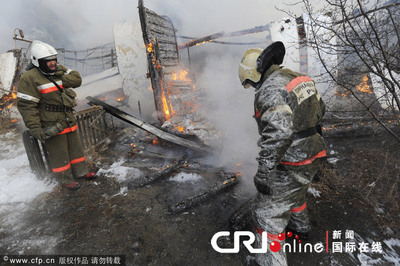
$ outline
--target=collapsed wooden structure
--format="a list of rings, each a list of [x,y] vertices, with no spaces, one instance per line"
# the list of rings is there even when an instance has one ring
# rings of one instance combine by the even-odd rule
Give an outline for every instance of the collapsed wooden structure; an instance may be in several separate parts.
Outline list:
[[[102,101],[89,96],[90,97],[85,98],[90,101],[89,104],[100,106],[106,111],[110,114],[128,123],[138,127],[163,139],[185,147],[191,149],[202,152],[209,152],[210,150],[209,148],[202,144],[186,139],[177,136],[164,131],[154,126],[119,109],[110,105],[109,105]]]
[[[139,14],[142,30],[144,43],[146,47],[149,75],[153,90],[156,109],[161,123],[168,121],[174,121],[181,122],[183,117],[193,113],[194,97],[194,86],[190,79],[185,80],[176,78],[185,70],[180,65],[178,49],[174,26],[169,18],[165,16],[161,16],[143,6],[143,0],[139,0]]]
[[[208,145],[212,142],[216,142],[214,139],[217,134],[215,129],[203,115],[199,99],[202,94],[202,90],[196,87],[194,83],[194,75],[182,67],[179,57],[179,50],[176,37],[176,31],[171,21],[168,17],[159,15],[153,11],[145,7],[142,0],[139,0],[139,14],[143,38],[146,50],[148,65],[148,76],[151,80],[151,84],[154,96],[155,105],[159,120],[165,130],[182,135],[194,136],[198,138],[204,143]]]

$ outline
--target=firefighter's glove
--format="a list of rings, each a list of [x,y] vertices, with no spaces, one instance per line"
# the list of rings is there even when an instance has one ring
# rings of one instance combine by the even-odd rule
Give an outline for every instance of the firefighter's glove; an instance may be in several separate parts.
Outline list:
[[[272,195],[272,191],[269,185],[268,175],[263,173],[257,173],[254,177],[254,182],[258,192],[267,195]]]
[[[55,124],[57,125],[47,127],[43,129],[45,136],[46,134],[47,139],[54,136],[59,135],[57,134],[61,132],[65,129],[64,128],[60,123]]]
[[[58,77],[60,77],[64,75],[66,73],[61,69],[57,68],[57,69],[53,76]]]
[[[41,128],[33,128],[35,129],[30,129],[29,131],[32,136],[37,139],[41,141],[43,141],[47,139],[47,137],[43,129]]]

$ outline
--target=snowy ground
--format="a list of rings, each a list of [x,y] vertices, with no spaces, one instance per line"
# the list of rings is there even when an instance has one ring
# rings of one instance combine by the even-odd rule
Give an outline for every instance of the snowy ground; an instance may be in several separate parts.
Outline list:
[[[67,193],[48,180],[41,180],[31,173],[21,138],[21,127],[16,127],[0,137],[0,240],[0,254],[8,252],[12,254],[94,254],[125,254],[134,265],[181,265],[196,261],[201,265],[227,265],[243,265],[247,253],[242,249],[238,255],[216,253],[209,244],[213,234],[226,228],[225,223],[229,216],[239,205],[250,197],[243,181],[233,189],[182,214],[174,215],[166,215],[167,207],[208,186],[207,181],[211,178],[203,173],[182,170],[175,172],[163,179],[149,186],[133,189],[127,189],[127,183],[143,175],[143,171],[130,165],[126,155],[128,151],[119,150],[109,158],[112,163],[101,165],[99,172],[99,178],[91,182],[84,182],[80,190],[75,193]],[[353,169],[347,163],[358,164],[351,155],[359,156],[358,150],[363,140],[355,140],[342,145],[341,141],[331,139],[329,164],[338,173],[327,171],[320,181],[313,183],[308,192],[308,201],[313,229],[312,236],[312,243],[325,242],[325,232],[329,230],[329,242],[332,249],[332,231],[337,230],[354,230],[354,241],[357,246],[361,243],[368,243],[371,248],[374,241],[382,244],[382,253],[372,252],[354,252],[304,253],[288,253],[289,265],[400,265],[400,240],[398,236],[398,228],[376,223],[374,217],[383,216],[389,212],[387,206],[377,205],[375,209],[368,208],[358,194],[356,185],[347,182],[351,179],[345,171]],[[371,155],[380,156],[370,145]],[[345,244],[348,240],[343,238],[335,241]],[[398,214],[393,214],[394,219],[399,221]],[[360,158],[369,159],[365,153]],[[368,177],[361,174],[362,179]]]
[[[39,180],[30,170],[28,159],[23,146],[20,132],[16,128],[3,135],[0,135],[0,150],[2,151],[0,155],[0,235],[7,233],[7,235],[13,235],[13,239],[2,239],[1,245],[7,245],[6,249],[11,247],[14,251],[17,246],[18,253],[23,254],[27,250],[35,248],[39,248],[43,246],[43,242],[52,243],[57,240],[54,237],[24,239],[22,242],[18,237],[22,232],[20,231],[21,225],[25,223],[24,219],[24,215],[30,208],[30,203],[36,198],[43,196],[48,192],[50,192],[55,188],[56,184],[48,180]],[[50,251],[43,250],[44,254]]]

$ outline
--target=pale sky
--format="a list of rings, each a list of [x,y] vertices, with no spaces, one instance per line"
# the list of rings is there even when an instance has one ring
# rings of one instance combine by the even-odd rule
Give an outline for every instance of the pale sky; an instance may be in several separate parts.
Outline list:
[[[138,21],[138,0],[110,0],[106,1],[90,0],[2,0],[2,7],[0,11],[0,54],[16,47],[13,38],[14,28],[21,28],[24,32],[26,40],[38,39],[58,47],[63,47],[69,49],[81,50],[112,42],[112,28],[115,23]],[[277,8],[300,15],[302,11],[302,3],[295,6],[286,4],[297,2],[293,0],[282,1],[278,0],[184,0],[144,0],[144,5],[159,14],[169,16],[181,35],[187,35],[199,37],[221,31],[235,31],[267,24],[272,21],[289,16]],[[27,46],[21,42],[17,42],[18,47]],[[318,7],[319,0],[313,0]]]

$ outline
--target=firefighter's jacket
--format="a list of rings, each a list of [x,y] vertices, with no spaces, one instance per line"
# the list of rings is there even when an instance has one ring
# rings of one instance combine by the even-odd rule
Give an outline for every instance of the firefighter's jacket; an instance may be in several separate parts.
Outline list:
[[[64,129],[61,134],[77,130],[77,123],[74,115],[72,111],[73,105],[60,94],[65,93],[68,99],[76,98],[76,94],[71,88],[80,87],[82,80],[79,72],[68,69],[61,65],[56,67],[65,74],[58,76],[51,76],[51,79],[57,83],[63,92],[52,82],[36,67],[29,70],[24,73],[21,78],[18,86],[17,101],[17,106],[26,126],[30,129],[42,128],[55,125],[60,122]],[[66,106],[68,111],[48,111],[49,107],[61,107]]]
[[[255,117],[261,137],[258,144],[261,148],[258,159],[259,167],[256,178],[266,178],[270,172],[275,170],[278,165],[296,166],[300,166],[312,163],[315,159],[326,156],[326,145],[321,135],[316,132],[315,128],[322,118],[325,112],[325,105],[318,92],[313,81],[308,77],[287,69],[280,68],[278,65],[273,65],[263,75],[261,85],[256,92],[255,99]]]

